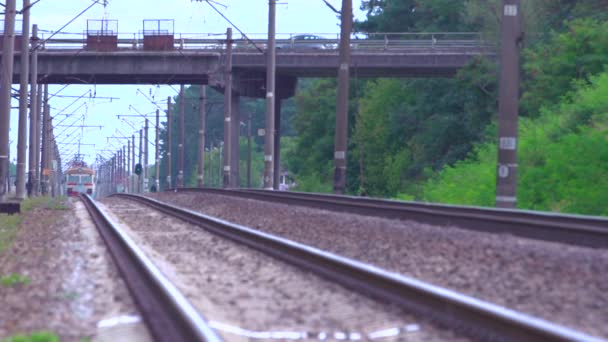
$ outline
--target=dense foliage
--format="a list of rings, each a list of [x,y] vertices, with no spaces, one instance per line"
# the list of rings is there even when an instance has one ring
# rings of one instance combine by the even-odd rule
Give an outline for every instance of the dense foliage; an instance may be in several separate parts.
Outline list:
[[[591,79],[591,85],[579,84],[575,92],[568,96],[564,96],[559,104],[543,110],[538,119],[523,119],[520,126],[520,154],[519,207],[531,209],[602,215],[608,215],[608,140],[608,71]],[[489,206],[493,206],[497,144],[489,142],[478,147],[471,157],[441,171],[434,180],[425,185],[424,198],[430,201]]]
[[[498,66],[495,60],[477,59],[451,79],[363,79],[352,76],[350,92],[347,191],[352,194],[464,204],[493,206],[495,197],[496,127],[498,81]],[[518,207],[532,209],[608,215],[608,185],[605,181],[608,170],[607,124],[608,120],[608,75],[605,68],[608,62],[608,5],[605,0],[522,0],[526,34],[523,48],[520,122]],[[333,79],[300,80],[296,97],[283,106],[282,135],[294,137],[283,142],[282,164],[295,178],[298,190],[328,192],[332,189],[334,167],[333,162],[337,80]],[[364,0],[361,6],[368,16],[354,25],[360,36],[368,32],[479,32],[488,43],[498,46],[502,0]],[[223,96],[211,91],[209,103],[218,102],[208,110],[207,147],[213,151],[214,167],[219,171],[217,147],[223,137]],[[195,183],[197,130],[186,134],[186,178],[191,186]],[[253,113],[253,131],[264,127],[264,101],[247,99],[241,106],[241,114]],[[254,147],[254,186],[261,180],[263,139],[256,137]],[[198,127],[197,104],[186,110],[189,127]],[[198,97],[198,87],[190,87],[187,97]],[[241,164],[246,156],[244,139],[241,143]],[[173,139],[177,142],[177,132],[174,128]],[[174,143],[173,156],[178,152]]]

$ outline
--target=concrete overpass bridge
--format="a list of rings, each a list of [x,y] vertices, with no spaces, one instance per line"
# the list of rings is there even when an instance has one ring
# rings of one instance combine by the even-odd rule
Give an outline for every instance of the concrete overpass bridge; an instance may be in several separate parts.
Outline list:
[[[93,44],[85,39],[59,39],[44,41],[38,54],[39,83],[58,84],[206,84],[223,89],[223,71],[226,58],[225,40],[213,39],[179,38],[172,40],[172,44],[160,50],[147,50],[142,41],[135,37],[118,39],[113,50],[101,44]],[[444,33],[404,34],[376,34],[369,39],[354,39],[351,45],[352,53],[351,72],[353,77],[452,77],[461,68],[473,59],[482,56],[495,56],[495,48],[484,43],[477,33],[449,34]],[[336,77],[339,63],[338,39],[320,39],[313,42],[278,38],[276,64],[278,85],[294,84],[298,77]],[[266,56],[264,52],[266,41],[262,39],[254,40],[235,39],[233,43],[233,62],[234,90],[244,96],[265,97],[260,90],[265,83]],[[20,62],[19,53],[15,53],[14,82],[19,80]]]

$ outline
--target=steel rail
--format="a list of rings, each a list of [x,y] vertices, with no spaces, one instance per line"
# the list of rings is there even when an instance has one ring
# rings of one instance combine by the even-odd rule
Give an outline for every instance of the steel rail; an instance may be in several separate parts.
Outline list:
[[[80,194],[79,198],[84,204],[104,240],[144,319],[150,332],[156,341],[211,341],[215,342],[221,340],[203,318],[174,285],[170,283],[167,279],[141,250],[113,221],[88,195]]]
[[[138,195],[124,194],[114,194],[115,197],[129,199],[190,223],[217,235],[224,237],[313,272],[337,282],[344,286],[374,297],[379,298],[425,316],[441,324],[477,338],[486,340],[525,341],[603,341],[598,338],[502,307],[414,279],[302,244],[176,206]]]
[[[487,208],[470,206],[462,206],[417,202],[409,202],[349,196],[295,192],[283,192],[263,190],[226,190],[206,188],[182,188],[177,191],[205,192],[242,197],[259,200],[311,207],[363,215],[404,220],[411,220],[436,225],[448,226],[452,225],[467,229],[492,233],[505,233],[538,240],[558,242],[574,245],[597,248],[608,248],[608,218],[592,216],[574,215],[535,211]]]

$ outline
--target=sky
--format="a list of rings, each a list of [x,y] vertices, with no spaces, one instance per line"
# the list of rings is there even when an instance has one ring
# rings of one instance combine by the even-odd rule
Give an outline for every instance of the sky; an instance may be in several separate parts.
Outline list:
[[[78,151],[76,143],[80,140],[82,144],[80,152],[90,165],[98,154],[109,157],[127,141],[123,139],[106,139],[110,137],[129,137],[143,126],[143,118],[129,117],[118,119],[117,114],[137,115],[139,113],[152,115],[157,107],[149,100],[166,102],[167,96],[176,96],[179,86],[155,85],[70,85],[63,89],[64,85],[49,85],[49,93],[65,96],[85,96],[75,102],[75,97],[53,97],[50,102],[52,116],[62,111],[70,116],[59,115],[52,120],[54,124],[68,125],[78,121],[88,126],[104,126],[78,129],[63,127],[55,127],[55,132],[64,164]],[[117,28],[120,35],[142,32],[144,19],[173,19],[175,35],[202,36],[210,33],[225,34],[227,27],[233,27],[207,3],[188,0],[107,0],[107,5],[96,4],[63,29],[60,32],[75,38],[87,30],[87,19],[109,19],[118,21]],[[291,33],[311,33],[334,38],[339,32],[339,20],[334,12],[325,5],[322,0],[278,0],[276,30],[278,36]],[[247,34],[262,39],[267,32],[268,0],[219,0],[213,5],[236,26]],[[93,0],[41,0],[32,7],[30,23],[37,25],[44,38],[58,30],[92,4]],[[10,139],[11,161],[16,162],[16,150],[18,119],[18,109],[12,109]],[[359,9],[361,0],[353,0],[355,18],[362,19],[366,16]],[[340,8],[342,0],[328,0],[335,8]],[[150,142],[155,141],[152,128],[149,137]],[[151,143],[149,154],[154,156],[154,147]],[[18,101],[13,100],[12,107],[18,107]],[[22,2],[17,0],[17,7],[22,8]],[[234,27],[235,38],[240,36]],[[161,102],[162,109],[167,106]],[[20,26],[15,29],[21,31]]]

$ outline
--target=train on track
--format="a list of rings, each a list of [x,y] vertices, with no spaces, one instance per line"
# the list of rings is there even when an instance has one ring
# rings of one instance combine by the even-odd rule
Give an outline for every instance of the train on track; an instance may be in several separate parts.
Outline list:
[[[65,176],[65,180],[66,192],[68,196],[76,196],[80,193],[85,193],[91,195],[93,195],[95,191],[96,175],[95,171],[91,168],[83,161],[75,158],[69,165],[67,170],[64,172]]]

